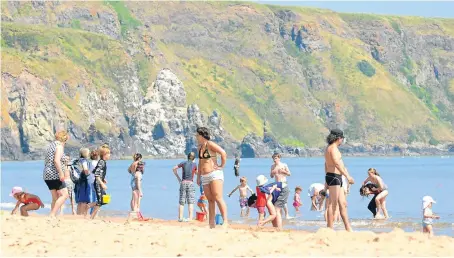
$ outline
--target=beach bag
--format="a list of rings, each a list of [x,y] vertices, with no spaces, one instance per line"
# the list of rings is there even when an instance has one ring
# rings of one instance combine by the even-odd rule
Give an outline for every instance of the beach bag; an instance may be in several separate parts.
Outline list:
[[[85,181],[87,180],[87,176],[83,172],[83,168],[82,164],[84,160],[87,164],[88,169],[90,170],[90,167],[91,163],[87,160],[83,158],[80,159],[74,159],[71,163],[69,167],[70,177],[71,181],[75,184],[77,184],[81,182],[81,181]]]

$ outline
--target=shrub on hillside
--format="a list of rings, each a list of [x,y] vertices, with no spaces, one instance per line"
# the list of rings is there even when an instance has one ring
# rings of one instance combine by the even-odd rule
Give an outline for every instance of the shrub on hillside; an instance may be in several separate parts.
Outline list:
[[[432,137],[429,141],[429,144],[434,146],[439,144],[439,141],[433,138]]]
[[[357,65],[360,71],[365,75],[369,77],[371,77],[375,75],[375,68],[365,60],[363,60],[359,62],[358,61]]]

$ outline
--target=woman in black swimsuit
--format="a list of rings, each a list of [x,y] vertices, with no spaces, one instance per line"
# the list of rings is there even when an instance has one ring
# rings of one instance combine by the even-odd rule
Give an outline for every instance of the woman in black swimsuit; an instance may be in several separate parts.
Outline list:
[[[223,182],[224,180],[223,169],[226,163],[227,156],[225,151],[218,145],[210,140],[210,134],[207,128],[203,127],[199,127],[197,130],[196,137],[199,144],[199,164],[197,180],[197,184],[203,186],[205,194],[208,200],[209,220],[210,228],[215,228],[215,209],[217,204],[224,222],[223,223],[224,227],[228,225],[227,216],[227,207],[223,199]],[[221,154],[221,165],[218,165],[217,160],[217,154]]]
[[[376,197],[377,197],[380,192],[380,191],[377,185],[372,183],[368,183],[360,187],[360,195],[364,197],[368,197],[369,195],[373,194],[374,196],[369,203],[367,208],[370,210],[373,215],[374,219],[376,217],[377,213]]]

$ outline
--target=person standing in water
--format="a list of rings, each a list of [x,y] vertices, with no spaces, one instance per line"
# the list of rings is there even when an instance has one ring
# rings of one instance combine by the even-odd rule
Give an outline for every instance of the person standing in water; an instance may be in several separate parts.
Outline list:
[[[248,190],[252,196],[253,192],[247,183],[247,178],[243,176],[243,177],[240,178],[240,184],[229,193],[228,196],[229,197],[238,189],[240,194],[239,199],[240,209],[241,209],[240,213],[240,217],[246,216],[247,217],[249,216],[248,195]],[[246,211],[244,215],[244,213],[245,209]]]
[[[370,182],[378,186],[378,194],[375,198],[376,205],[377,209],[377,213],[374,218],[381,218],[380,214],[380,210],[382,210],[385,219],[389,218],[388,213],[386,207],[386,198],[388,195],[388,188],[386,184],[384,182],[380,175],[375,168],[370,168],[368,171],[368,176],[364,181],[362,185],[364,186],[367,182]]]
[[[184,222],[193,220],[193,212],[195,200],[195,187],[193,181],[194,176],[197,171],[197,166],[194,161],[195,159],[195,152],[190,152],[187,157],[187,161],[183,162],[177,165],[173,168],[173,172],[177,178],[180,184],[179,193],[179,209],[178,222]],[[184,211],[184,207],[185,203],[188,204],[188,220],[183,218]],[[180,178],[177,172],[178,168],[182,168],[182,177]]]
[[[198,169],[197,184],[203,186],[205,194],[208,200],[209,216],[209,222],[210,228],[215,228],[216,202],[221,213],[223,220],[223,227],[228,227],[227,211],[227,207],[223,197],[223,187],[224,177],[223,170],[226,164],[227,154],[220,146],[209,140],[211,139],[209,130],[205,127],[198,127],[196,133],[196,137],[199,144],[199,164]],[[217,154],[221,154],[221,164],[218,166],[217,159]]]
[[[342,160],[341,154],[338,148],[342,143],[345,137],[342,130],[337,129],[332,129],[327,138],[328,145],[325,152],[325,179],[329,192],[329,204],[327,208],[327,227],[333,228],[335,212],[338,206],[346,230],[350,232],[352,231],[348,216],[345,193],[342,187],[342,175],[345,176],[350,184],[354,184],[354,179],[349,174]]]
[[[432,204],[436,203],[431,196],[424,196],[423,199],[422,207],[423,211],[423,219],[422,223],[423,229],[423,233],[428,233],[430,238],[434,235],[433,232],[433,228],[432,223],[433,225],[433,219],[439,219],[440,217],[434,214],[432,210]]]
[[[130,183],[131,188],[132,192],[132,198],[130,204],[131,208],[131,212],[136,212],[136,213],[140,212],[140,208],[141,198],[143,197],[142,184],[145,163],[142,160],[142,154],[136,152],[133,156],[133,161],[128,170],[131,176]]]
[[[282,182],[282,188],[279,196],[277,200],[274,204],[276,209],[277,221],[279,223],[278,228],[282,228],[281,221],[282,223],[282,218],[281,211],[284,210],[286,219],[289,219],[287,204],[290,191],[287,184],[287,176],[290,176],[291,174],[287,164],[280,162],[281,156],[278,152],[272,155],[274,163],[271,167],[270,177],[275,179],[275,182]]]
[[[372,183],[368,183],[360,187],[360,195],[364,197],[367,197],[372,194],[374,195],[367,207],[371,212],[373,214],[373,218],[375,218],[377,214],[377,209],[376,198],[380,192],[377,185],[376,185]]]
[[[236,177],[239,177],[240,173],[239,174],[240,163],[240,159],[237,155],[235,158],[234,168],[234,172]]]

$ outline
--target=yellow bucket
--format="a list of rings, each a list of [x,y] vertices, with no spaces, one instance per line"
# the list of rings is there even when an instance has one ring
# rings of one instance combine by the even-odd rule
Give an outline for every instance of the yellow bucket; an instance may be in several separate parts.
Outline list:
[[[102,200],[104,204],[106,204],[110,203],[111,197],[110,195],[106,194],[107,195],[103,195]]]

